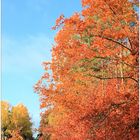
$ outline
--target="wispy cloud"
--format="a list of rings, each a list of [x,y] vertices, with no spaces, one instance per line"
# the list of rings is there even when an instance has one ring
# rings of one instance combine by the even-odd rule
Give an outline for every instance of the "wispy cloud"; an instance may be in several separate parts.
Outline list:
[[[29,36],[23,40],[17,40],[10,38],[4,37],[3,40],[2,48],[3,62],[3,72],[26,72],[31,71],[40,67],[41,67],[42,62],[46,60],[50,60],[51,58],[51,54],[50,52],[53,41],[51,39],[44,35],[40,35],[32,36],[31,35]]]

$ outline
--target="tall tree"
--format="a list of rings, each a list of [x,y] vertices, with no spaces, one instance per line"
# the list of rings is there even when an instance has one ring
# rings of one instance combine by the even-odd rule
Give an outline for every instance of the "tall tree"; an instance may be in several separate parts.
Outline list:
[[[76,13],[69,18],[66,18],[62,15],[56,22],[56,26],[52,29],[61,28],[55,38],[56,45],[54,45],[52,53],[52,62],[44,62],[46,72],[35,86],[36,91],[39,92],[41,99],[41,108],[47,107],[46,114],[49,112],[50,123],[45,126],[42,126],[42,134],[48,133],[51,134],[51,139],[54,140],[59,139],[63,140],[68,139],[78,140],[93,139],[97,140],[98,139],[123,139],[125,140],[130,139],[134,140],[138,139],[138,46],[138,16],[135,7],[139,6],[137,0],[128,1],[130,0],[100,0],[96,1],[90,0],[82,0],[83,9],[81,13]],[[51,70],[53,74],[49,74],[48,70]]]

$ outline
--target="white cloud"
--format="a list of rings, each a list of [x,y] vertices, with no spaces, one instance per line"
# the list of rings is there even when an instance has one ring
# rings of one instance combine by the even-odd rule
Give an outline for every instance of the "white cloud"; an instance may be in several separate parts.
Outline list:
[[[35,36],[28,36],[25,40],[25,38],[21,40],[17,40],[10,38],[3,37],[2,50],[2,56],[3,68],[3,72],[26,72],[31,71],[40,67],[43,61],[49,60],[51,59],[51,55],[50,51],[52,46],[53,41],[51,39],[44,35],[39,35]]]

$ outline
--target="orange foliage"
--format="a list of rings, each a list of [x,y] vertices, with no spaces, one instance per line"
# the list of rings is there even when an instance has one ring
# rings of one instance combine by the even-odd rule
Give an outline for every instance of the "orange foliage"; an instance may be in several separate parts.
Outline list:
[[[19,131],[15,130],[16,131],[12,131],[11,134],[11,138],[8,140],[24,140],[21,136]]]
[[[133,6],[137,4],[137,1],[119,0],[82,0],[83,9],[81,13],[76,13],[69,18],[65,18],[62,16],[58,19],[55,27],[61,26],[62,28],[57,34],[55,38],[56,45],[53,47],[52,56],[52,63],[44,63],[46,72],[39,82],[35,85],[35,90],[40,93],[41,101],[41,108],[48,107],[43,117],[48,118],[48,123],[45,125],[41,125],[41,130],[44,136],[46,134],[51,134],[51,140],[86,140],[84,139],[97,140],[109,139],[125,140],[129,139],[134,140],[138,139],[138,18]],[[46,70],[51,70],[53,74],[51,74]]]

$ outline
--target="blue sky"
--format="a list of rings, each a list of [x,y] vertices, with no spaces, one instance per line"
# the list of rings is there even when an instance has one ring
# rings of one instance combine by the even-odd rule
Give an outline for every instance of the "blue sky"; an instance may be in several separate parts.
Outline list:
[[[39,80],[44,71],[42,65],[41,67],[42,62],[47,60],[51,60],[51,52],[50,52],[52,44],[54,43],[53,39],[56,33],[57,32],[50,29],[55,23],[56,18],[63,14],[67,17],[71,16],[75,12],[81,10],[81,5],[80,0],[58,0],[41,0],[3,0],[2,3],[2,100],[5,100],[11,103],[11,105],[15,105],[19,103],[23,103],[28,109],[33,122],[35,127],[39,127],[39,112],[40,114],[39,105],[39,96],[33,92],[33,88],[34,84]]]

